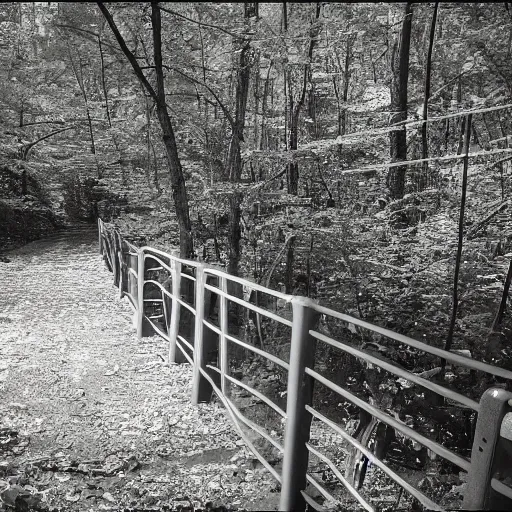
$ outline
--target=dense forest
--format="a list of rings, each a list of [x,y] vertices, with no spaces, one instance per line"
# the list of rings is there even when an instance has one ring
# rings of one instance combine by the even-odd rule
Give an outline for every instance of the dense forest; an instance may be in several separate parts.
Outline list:
[[[512,3],[185,3],[131,2],[101,3],[11,2],[0,6],[0,240],[5,250],[73,223],[94,222],[99,217],[118,226],[128,239],[224,268],[229,272],[290,294],[307,296],[345,313],[440,347],[507,368],[512,368],[512,319],[507,303],[512,275]],[[327,325],[321,327],[394,362],[461,389],[469,388],[475,400],[493,383],[431,361],[420,361],[387,341],[350,326]],[[398,400],[396,386],[362,365],[352,365],[354,386],[380,404],[391,403],[412,421],[421,413],[410,407],[414,388]],[[282,334],[250,317],[239,330],[249,339],[281,354],[288,349]],[[441,432],[446,416],[423,418],[424,429],[436,429],[438,439],[471,435],[471,414],[460,414],[461,431]],[[346,362],[326,353],[319,358],[327,374],[338,375]],[[435,490],[433,465],[424,451],[432,482],[423,483]],[[429,397],[417,391],[416,397],[429,403]],[[467,440],[458,448],[471,450]]]

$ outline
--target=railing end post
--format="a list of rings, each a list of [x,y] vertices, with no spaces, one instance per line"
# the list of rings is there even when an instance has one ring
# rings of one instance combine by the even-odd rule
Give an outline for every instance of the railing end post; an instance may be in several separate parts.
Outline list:
[[[468,480],[463,502],[463,510],[512,510],[512,501],[496,492],[491,488],[491,480],[494,474],[505,469],[510,466],[510,460],[507,461],[507,452],[504,442],[510,445],[511,441],[501,436],[501,431],[503,420],[506,414],[512,412],[512,393],[501,388],[494,387],[485,391],[480,400],[480,405],[473,443],[471,459],[471,465],[468,475]]]

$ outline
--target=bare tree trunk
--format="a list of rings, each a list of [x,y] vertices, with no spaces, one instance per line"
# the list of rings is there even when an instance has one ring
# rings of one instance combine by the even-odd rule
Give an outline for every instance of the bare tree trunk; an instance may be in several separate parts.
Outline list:
[[[333,82],[333,86],[336,99],[337,111],[337,135],[340,136],[342,135],[342,119],[343,113],[341,105],[341,98],[336,76],[333,76],[332,80]],[[338,68],[333,68],[336,69]]]
[[[459,139],[457,151],[457,155],[461,154],[461,153],[463,149],[464,141],[464,137],[466,122],[466,118],[464,117],[461,122],[461,126],[459,135]]]
[[[240,47],[235,96],[235,112],[231,138],[228,154],[228,163],[227,167],[230,181],[234,183],[240,182],[242,170],[241,149],[241,144],[244,140],[245,119],[249,89],[250,77],[250,60],[251,48],[249,39],[241,39],[235,43]],[[241,216],[241,205],[243,198],[242,194],[235,192],[230,198],[229,202],[228,239],[228,260],[227,271],[233,275],[238,275],[241,250],[241,230],[240,226]],[[250,11],[245,7],[244,12],[245,22],[249,17]]]
[[[401,30],[394,42],[391,57],[391,69],[392,73],[391,86],[391,105],[392,113],[390,124],[398,123],[407,120],[407,92],[409,72],[409,60],[413,10],[412,3],[408,2],[404,9],[398,4],[390,4],[391,10],[396,10],[397,6],[401,10],[403,19]],[[390,132],[390,156],[392,162],[403,161],[407,160],[407,151],[406,130],[404,125],[400,130]],[[404,196],[406,166],[400,166],[389,169],[387,183],[392,199],[398,199]],[[392,22],[397,17],[392,16]]]
[[[240,181],[242,169],[241,152],[241,143],[244,139],[245,118],[248,94],[250,75],[250,70],[248,54],[250,50],[249,42],[244,41],[240,57],[235,97],[236,108],[234,122],[228,155],[228,169],[230,181],[237,184]],[[241,229],[240,228],[242,195],[238,193],[234,193],[230,198],[228,248],[228,264],[227,268],[228,272],[234,275],[238,275],[238,271],[240,256]]]
[[[321,3],[316,3],[316,13],[315,20],[310,29],[308,55],[308,63],[304,66],[302,90],[300,97],[297,103],[293,104],[293,97],[290,93],[290,100],[289,145],[288,149],[293,151],[298,149],[298,127],[301,110],[305,102],[308,83],[311,83],[311,67],[313,51],[318,33],[318,27],[316,24],[320,16],[321,8]],[[297,162],[288,163],[287,182],[287,190],[289,194],[298,195],[299,170]]]
[[[434,11],[432,17],[430,32],[428,52],[425,73],[425,85],[424,96],[423,113],[422,117],[423,121],[421,133],[422,135],[422,159],[428,159],[428,153],[427,125],[426,121],[428,116],[428,103],[430,95],[431,83],[431,78],[432,56],[435,37],[437,16],[438,10],[439,2],[435,2]],[[428,173],[429,167],[428,162],[424,162],[423,167],[423,182],[421,188],[427,185],[428,178]]]
[[[91,152],[94,156],[96,154],[96,150],[95,146],[94,135],[92,125],[86,88],[85,86],[83,74],[83,66],[80,54],[78,55],[80,72],[79,73],[75,63],[72,54],[71,49],[68,41],[68,51],[73,72],[83,97],[86,113],[87,120],[89,129],[91,142]]]
[[[106,113],[109,127],[112,127],[111,119],[110,115],[107,89],[106,85],[105,72],[104,59],[103,55],[101,38],[102,37],[98,36],[98,40],[99,50],[101,62],[101,77],[102,89],[104,94]]]
[[[509,265],[508,272],[505,280],[504,287],[500,304],[498,311],[493,321],[490,332],[494,332],[500,324],[501,324],[506,307],[507,301],[512,280],[512,260]]]
[[[469,145],[470,143],[472,114],[468,114],[465,125],[465,133],[464,148],[465,156],[464,161],[461,202],[459,220],[459,225],[458,242],[454,278],[452,305],[452,312],[448,335],[445,344],[444,349],[448,351],[451,349],[458,308],[458,286],[461,258],[463,245],[464,225],[464,220],[467,186],[468,164]],[[442,367],[445,367],[446,361],[442,359]]]
[[[176,207],[176,213],[180,231],[180,253],[186,258],[194,258],[192,235],[187,192],[180,159],[178,153],[173,127],[166,104],[164,80],[161,47],[161,18],[160,9],[157,2],[152,2],[151,16],[153,31],[153,40],[156,82],[156,93],[157,115],[162,129],[163,139],[171,170],[171,184]]]
[[[161,24],[160,9],[157,2],[151,2],[152,11],[151,16],[153,31],[155,69],[157,80],[157,90],[156,92],[146,78],[135,57],[128,48],[114,21],[112,16],[106,7],[99,1],[98,6],[106,19],[118,42],[123,52],[129,61],[135,73],[157,105],[157,114],[162,130],[164,144],[169,162],[172,191],[180,233],[180,256],[186,258],[193,258],[193,242],[189,212],[189,207],[186,186],[176,144],[172,123],[168,113],[165,97],[161,48]]]
[[[260,134],[260,142],[259,149],[262,150],[266,147],[268,149],[268,138],[266,132],[266,125],[265,120],[268,102],[269,90],[269,80],[270,74],[272,67],[272,60],[267,71],[267,75],[265,81],[263,94],[262,105],[262,112]]]
[[[348,36],[347,41],[346,48],[346,52],[344,66],[343,89],[343,96],[342,100],[343,102],[341,124],[341,135],[345,135],[347,128],[347,120],[348,113],[347,108],[348,96],[350,77],[350,68],[352,61],[352,51],[353,45],[355,38],[354,36]],[[341,70],[341,62],[340,65]]]
[[[158,162],[154,145],[150,138],[150,140],[151,147],[153,158],[153,178],[155,186],[155,187],[159,193],[161,193],[160,184],[159,186],[158,169]]]
[[[287,251],[286,261],[285,280],[285,293],[290,294],[293,292],[293,281],[294,259],[294,249],[295,235],[290,240]]]

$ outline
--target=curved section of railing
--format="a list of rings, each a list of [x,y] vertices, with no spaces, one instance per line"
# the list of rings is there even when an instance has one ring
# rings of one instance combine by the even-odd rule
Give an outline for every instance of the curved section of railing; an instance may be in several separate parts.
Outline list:
[[[196,261],[186,260],[147,246],[139,248],[124,239],[118,231],[98,219],[100,252],[107,267],[114,275],[114,282],[134,310],[138,337],[157,335],[169,342],[169,363],[189,362],[193,368],[192,403],[209,401],[213,391],[219,397],[243,440],[256,457],[281,485],[280,510],[304,510],[306,504],[316,510],[328,510],[305,491],[308,484],[335,506],[338,502],[330,491],[308,471],[309,453],[325,464],[353,499],[365,510],[372,511],[376,508],[344,477],[337,464],[318,447],[311,444],[311,423],[313,418],[340,437],[346,444],[359,452],[428,510],[444,510],[441,506],[408,482],[343,428],[313,407],[313,384],[317,382],[385,424],[469,473],[464,509],[512,509],[512,489],[505,483],[510,476],[502,466],[512,466],[510,458],[503,462],[502,453],[512,453],[512,421],[505,420],[512,412],[512,393],[496,388],[487,391],[478,403],[473,399],[344,342],[319,332],[318,321],[321,316],[357,326],[364,331],[375,333],[418,351],[438,357],[454,365],[512,381],[512,372],[440,349],[320,305],[308,299],[278,292]],[[342,386],[330,380],[314,369],[316,343],[322,343],[426,389],[478,414],[471,461],[455,453],[438,442],[419,433],[382,409],[363,400]],[[288,372],[286,410],[258,390],[230,374],[229,344],[251,351]],[[230,334],[228,316],[229,302],[248,309],[256,316],[267,318],[291,329],[290,355],[287,361]],[[284,423],[284,444],[264,428],[243,415],[230,397],[232,385],[244,390],[277,413]],[[271,444],[283,456],[281,472],[267,460],[246,434],[243,427],[248,428]],[[288,307],[280,314],[250,300],[251,292],[265,294]],[[208,312],[218,303],[218,316],[216,324]],[[212,333],[218,338],[214,344],[205,333]],[[211,360],[212,348],[216,355],[217,366]],[[185,314],[188,325],[179,324]]]

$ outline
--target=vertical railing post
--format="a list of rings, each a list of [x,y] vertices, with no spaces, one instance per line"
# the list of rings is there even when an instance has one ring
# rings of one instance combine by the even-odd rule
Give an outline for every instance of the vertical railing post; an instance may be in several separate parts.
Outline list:
[[[120,248],[119,244],[119,240],[120,236],[118,231],[114,230],[112,233],[113,242],[111,256],[113,269],[114,285],[119,288],[120,282],[120,278],[121,268],[119,254]]]
[[[138,251],[137,280],[137,335],[139,339],[149,336],[151,332],[151,328],[149,323],[145,317],[144,288],[145,278],[145,255],[144,248],[140,248]]]
[[[312,405],[313,385],[313,379],[305,373],[306,366],[313,367],[316,343],[308,331],[316,326],[319,315],[312,307],[312,301],[304,297],[293,297],[292,302],[293,314],[287,394],[287,418],[285,432],[285,446],[283,462],[280,504],[279,510],[288,511],[305,511],[305,502],[301,493],[306,487],[306,477],[309,455],[306,444],[309,440],[312,417],[310,413],[306,411],[305,405]]]
[[[195,319],[194,342],[192,389],[192,404],[196,405],[201,402],[210,402],[212,390],[211,386],[200,370],[206,371],[206,361],[205,346],[203,342],[205,289],[204,290],[205,278],[204,269],[203,265],[199,265],[196,269],[195,296]]]
[[[129,292],[133,300],[134,306],[138,309],[138,283],[137,285],[138,278],[135,277],[133,273],[128,271],[128,286]],[[129,261],[128,267],[132,269],[132,270],[136,272],[138,267],[138,255],[133,253],[132,247],[129,248],[128,263]]]
[[[112,266],[110,260],[110,243],[109,230],[107,229],[102,230],[103,236],[103,258],[106,268],[107,266],[108,271],[112,272]]]
[[[223,395],[229,397],[229,382],[225,375],[229,375],[229,364],[228,341],[226,337],[228,333],[228,298],[219,294],[220,305],[219,310],[219,325],[221,333],[219,339],[219,363],[221,374],[221,388]],[[223,276],[219,276],[219,287],[222,292],[227,294],[227,278]]]
[[[109,247],[110,262],[113,275],[114,283],[117,287],[117,281],[116,277],[117,271],[117,261],[115,245],[116,245],[116,240],[114,230],[110,230],[109,233],[110,242]]]
[[[121,300],[125,295],[128,290],[128,277],[129,259],[128,248],[126,244],[122,238],[120,240],[120,251],[119,255],[120,261],[120,281],[119,296]]]
[[[102,222],[100,218],[98,217],[97,221],[98,229],[98,236],[99,250],[99,254],[102,255],[103,254],[102,235],[102,225],[101,227]]]
[[[478,416],[474,437],[471,458],[471,464],[467,479],[467,485],[462,506],[463,510],[512,510],[512,501],[500,495],[491,488],[491,479],[496,472],[501,472],[512,466],[512,461],[502,459],[506,452],[501,443],[511,442],[499,436],[503,420],[506,414],[512,412],[512,393],[501,388],[492,388],[485,391],[480,400]]]
[[[177,299],[180,297],[181,289],[181,262],[171,258],[172,280],[172,301],[171,316],[169,330],[170,345],[169,348],[169,363],[182,363],[185,359],[178,348],[176,342],[179,331],[180,311],[181,306]]]

